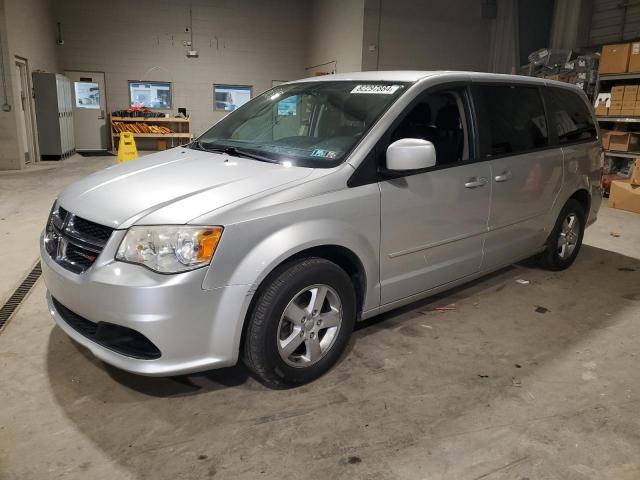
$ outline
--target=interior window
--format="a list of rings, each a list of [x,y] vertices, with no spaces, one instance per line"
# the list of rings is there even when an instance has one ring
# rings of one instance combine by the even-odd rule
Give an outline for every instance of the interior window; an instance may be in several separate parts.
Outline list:
[[[392,134],[391,142],[404,138],[417,138],[429,141],[434,145],[436,152],[436,165],[443,165],[469,159],[469,148],[467,133],[467,123],[464,113],[464,105],[462,97],[458,91],[443,91],[431,94],[426,97],[411,110]]]
[[[523,152],[548,145],[548,134],[543,104],[538,87],[516,86],[485,86],[475,87],[474,102],[477,106],[480,113],[479,123],[481,140],[481,151],[484,156],[491,156]]]
[[[552,118],[555,125],[559,143],[563,144],[576,141],[594,139],[597,137],[597,130],[591,114],[585,102],[578,94],[566,89],[552,87],[546,90],[552,112]]]
[[[135,106],[151,108],[166,109],[171,108],[171,83],[167,82],[141,82],[129,81],[130,99],[130,105]]]

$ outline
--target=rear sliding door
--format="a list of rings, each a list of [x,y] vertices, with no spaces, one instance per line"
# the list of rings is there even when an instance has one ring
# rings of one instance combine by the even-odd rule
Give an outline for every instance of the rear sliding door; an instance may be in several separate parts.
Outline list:
[[[555,146],[555,135],[550,135],[542,95],[542,88],[535,85],[485,84],[473,86],[474,102],[478,116],[480,140],[480,155],[489,161],[491,172],[491,204],[484,252],[483,269],[489,269],[508,264],[539,251],[548,235],[548,214],[562,186],[563,168],[563,156],[561,148]]]

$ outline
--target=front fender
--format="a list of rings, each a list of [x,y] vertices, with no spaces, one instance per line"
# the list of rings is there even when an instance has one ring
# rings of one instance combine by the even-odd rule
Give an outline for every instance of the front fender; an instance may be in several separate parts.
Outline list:
[[[251,284],[257,286],[279,265],[290,257],[310,248],[331,245],[343,247],[351,251],[361,261],[366,277],[366,288],[363,308],[367,310],[379,306],[379,191],[376,184],[324,194],[321,202],[318,198],[299,201],[271,214],[227,226],[203,284],[203,288],[210,289],[226,286]]]

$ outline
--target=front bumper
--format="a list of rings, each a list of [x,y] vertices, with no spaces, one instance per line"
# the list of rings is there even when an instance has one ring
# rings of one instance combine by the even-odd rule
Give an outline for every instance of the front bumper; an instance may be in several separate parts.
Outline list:
[[[43,276],[48,290],[47,299],[50,313],[60,328],[103,361],[126,371],[149,376],[168,376],[230,366],[237,362],[242,326],[250,299],[251,285],[239,285],[206,290],[201,287],[208,268],[174,275],[158,274],[140,266],[113,261],[119,238],[112,238],[92,267],[82,274],[75,274],[59,266],[44,249],[42,237],[40,245]],[[72,327],[56,307],[53,298],[70,311],[92,322],[106,322],[135,330],[151,341],[160,351],[160,357],[152,360],[142,359],[124,355],[91,340]],[[114,232],[114,237],[120,236],[120,232]]]

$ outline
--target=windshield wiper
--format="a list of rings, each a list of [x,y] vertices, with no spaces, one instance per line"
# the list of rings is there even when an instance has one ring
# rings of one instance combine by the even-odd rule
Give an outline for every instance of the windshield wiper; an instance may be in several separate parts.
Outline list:
[[[246,151],[246,150],[231,146],[209,146],[198,140],[197,140],[192,143],[195,149],[217,153],[224,153],[231,156],[248,158],[271,163],[279,163],[275,159],[250,152]]]
[[[208,149],[198,140],[194,140],[194,141],[190,143],[189,147],[197,150],[208,151]]]

